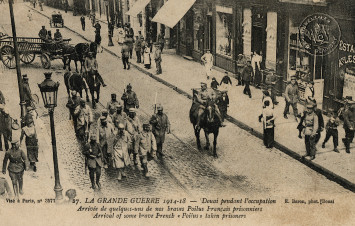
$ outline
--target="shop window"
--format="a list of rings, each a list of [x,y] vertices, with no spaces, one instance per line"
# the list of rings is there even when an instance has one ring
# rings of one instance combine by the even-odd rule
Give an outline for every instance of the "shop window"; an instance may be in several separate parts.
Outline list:
[[[193,34],[194,46],[194,50],[203,51],[203,47],[204,29],[202,15],[200,11],[199,11],[194,14],[194,25]]]
[[[223,55],[228,57],[232,57],[233,49],[233,44],[234,40],[232,34],[232,30],[233,18],[232,13],[221,12],[217,11],[216,22],[216,42],[217,46],[216,47],[216,51],[218,54]]]
[[[185,18],[183,18],[180,22],[180,27],[179,25],[180,32],[179,30],[180,36],[180,40],[181,44],[186,45],[186,25]]]

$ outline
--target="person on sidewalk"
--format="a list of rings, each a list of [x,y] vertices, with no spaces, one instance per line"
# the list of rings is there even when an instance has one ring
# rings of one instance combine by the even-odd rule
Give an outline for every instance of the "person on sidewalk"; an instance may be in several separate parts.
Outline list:
[[[274,144],[274,136],[275,118],[273,108],[270,106],[271,102],[270,100],[266,100],[265,99],[262,113],[263,123],[263,139],[264,145],[268,148],[272,148]]]
[[[9,185],[6,179],[5,178],[0,176],[0,200],[4,200],[4,199],[12,197],[12,193]]]
[[[96,22],[94,26],[95,30],[96,33],[101,34],[101,26],[98,20],[96,20]]]
[[[77,118],[77,135],[80,141],[85,141],[87,137],[86,135],[89,133],[91,124],[92,124],[93,120],[92,110],[91,110],[89,106],[87,106],[85,100],[81,99],[80,101],[80,105],[75,109],[74,114]]]
[[[65,13],[67,13],[69,6],[68,0],[65,0],[64,6],[65,8]]]
[[[101,37],[100,32],[97,31],[99,30],[95,30],[95,42],[97,46],[97,53],[102,53],[103,51],[103,49],[101,45],[102,38]]]
[[[10,150],[6,152],[3,161],[3,165],[2,172],[5,176],[6,172],[6,169],[8,161],[10,162],[7,169],[8,169],[9,175],[11,179],[13,187],[15,197],[19,200],[19,194],[23,195],[24,194],[23,189],[23,178],[24,170],[28,170],[28,160],[24,152],[20,149],[19,140],[18,138],[12,138],[11,142],[12,146]]]
[[[144,66],[146,69],[150,69],[151,67],[151,56],[150,47],[148,44],[148,46],[144,48],[144,54],[143,56]]]
[[[9,143],[11,139],[12,135],[12,120],[10,116],[6,107],[2,104],[0,104],[0,151],[3,151],[2,146],[2,136],[4,140],[5,151],[9,150]]]
[[[130,68],[129,55],[130,57],[130,50],[127,39],[125,39],[124,43],[121,49],[122,59],[123,64],[124,68],[122,69],[126,69],[129,70]]]
[[[96,184],[99,190],[100,189],[101,189],[100,179],[101,173],[101,168],[103,167],[102,156],[102,151],[99,144],[96,141],[97,137],[94,135],[90,137],[90,142],[85,145],[84,147],[83,154],[85,155],[86,159],[86,166],[84,167],[88,167],[91,184],[91,189],[96,189]],[[96,174],[96,179],[95,177]]]
[[[142,48],[141,44],[142,46],[142,43],[141,38],[140,40],[138,36],[136,36],[135,46],[135,50],[137,59],[137,63],[141,63],[141,57],[142,53],[141,52]]]
[[[134,44],[134,40],[133,37],[128,36],[127,38],[126,36],[126,42],[129,48],[129,58],[132,59],[133,51]]]
[[[338,144],[338,131],[337,127],[338,127],[340,123],[339,119],[333,109],[329,109],[330,113],[330,117],[326,125],[326,136],[322,144],[322,148],[325,148],[325,145],[330,138],[331,137],[333,137],[334,152],[340,153],[339,152],[337,148]]]
[[[144,125],[143,123],[143,131],[139,134],[138,138],[138,142],[139,150],[138,150],[140,162],[143,169],[143,175],[146,177],[150,177],[148,166],[148,154],[153,157],[157,156],[156,155],[157,147],[155,138],[152,132],[150,132],[150,125],[149,123],[145,123]]]
[[[205,49],[206,52],[201,58],[202,63],[203,61],[205,68],[207,81],[212,75],[213,58],[213,56],[210,51],[209,49]]]
[[[322,110],[318,109],[317,106],[317,102],[314,98],[312,103],[314,107],[314,112],[318,117],[318,128],[315,140],[316,145],[318,143],[321,137],[321,133],[324,129],[324,121],[323,117]]]
[[[286,102],[284,112],[283,112],[285,120],[286,119],[288,119],[287,114],[289,113],[289,109],[290,105],[292,106],[294,115],[296,120],[297,121],[298,121],[297,119],[298,113],[297,104],[299,100],[299,92],[298,85],[296,82],[296,78],[297,77],[293,76],[291,78],[291,83],[290,83],[286,86],[285,93],[285,100]]]
[[[155,43],[154,59],[156,64],[156,71],[157,75],[162,74],[162,69],[161,64],[162,60],[161,51],[159,43]]]
[[[155,138],[157,145],[157,153],[161,155],[162,156],[164,156],[163,148],[163,144],[165,140],[165,133],[170,133],[170,123],[168,117],[164,112],[163,114],[163,106],[160,104],[158,104],[156,110],[157,108],[157,113],[156,113],[152,116],[150,120],[150,124],[152,125],[152,131],[155,137]]]
[[[312,81],[308,82],[307,83],[307,87],[305,88],[305,92],[304,97],[306,101],[306,103],[309,103],[314,100],[314,93],[315,95],[314,91],[315,93],[314,88],[314,82]]]
[[[165,32],[164,31],[160,31],[162,32],[158,35],[158,39],[159,47],[161,51],[162,54],[165,44],[165,37],[164,39],[165,35]]]
[[[32,167],[33,171],[36,172],[37,170],[36,162],[38,162],[38,140],[35,126],[32,117],[27,117],[26,120],[26,126],[23,127],[21,132],[20,143],[21,146],[22,142],[22,141],[25,136],[25,141],[27,152],[27,157],[30,163],[30,167]]]
[[[232,82],[229,76],[229,74],[226,70],[225,73],[225,74],[222,79],[220,83],[220,90],[223,91],[229,91],[230,87],[232,86]]]
[[[95,23],[96,21],[95,16],[96,18],[95,12],[93,9],[90,14],[91,22],[93,27],[95,28]]]
[[[127,91],[123,93],[122,97],[121,98],[124,102],[124,112],[129,113],[129,109],[132,108],[139,108],[139,101],[136,94],[132,89],[132,85],[130,84],[129,83],[126,87]]]
[[[39,3],[40,11],[43,11],[43,4],[42,0],[40,0]]]
[[[251,61],[249,60],[248,59],[247,64],[244,68],[242,72],[242,76],[244,83],[245,87],[243,91],[243,92],[245,95],[249,95],[249,99],[250,98],[252,97],[250,87],[250,83],[252,79],[253,75],[253,69],[251,65]]]
[[[260,51],[255,51],[252,57],[251,62],[251,66],[252,64],[254,74],[252,75],[256,76],[254,78],[254,84],[256,88],[260,87],[262,78],[261,71],[260,72],[261,67],[260,66],[262,61],[262,57],[260,53]]]
[[[131,137],[125,129],[125,127],[122,123],[118,123],[118,132],[113,142],[113,154],[112,158],[113,162],[113,166],[117,171],[117,180],[120,181],[122,180],[122,177],[126,177],[125,168],[132,164],[131,163],[131,162],[128,150],[129,144],[132,143],[131,138]]]
[[[227,92],[229,91],[222,90],[221,93],[217,99],[216,103],[219,108],[223,118],[224,119],[226,118],[229,105],[229,99],[228,94]]]
[[[307,112],[306,114],[303,122],[305,139],[306,153],[307,154],[303,156],[303,158],[309,156],[311,160],[315,159],[316,151],[316,141],[315,143],[316,136],[318,129],[318,118],[316,114],[314,112],[314,108],[313,104],[307,104]]]
[[[272,100],[273,105],[277,105],[278,103],[276,97],[276,95],[274,87],[275,87],[277,78],[274,72],[271,72],[266,74],[265,83],[270,94],[270,96]]]
[[[128,150],[131,157],[131,160],[135,162],[133,163],[136,165],[138,165],[138,157],[137,159],[138,151],[138,146],[139,148],[138,141],[138,137],[139,135],[142,131],[142,125],[137,115],[136,114],[136,109],[130,107],[129,112],[127,119],[127,122],[125,130],[129,133],[131,142],[128,147]]]
[[[82,30],[85,31],[85,17],[83,14],[80,19],[81,25],[82,26]]]
[[[350,154],[350,144],[353,140],[354,139],[355,123],[355,102],[351,101],[348,101],[350,105],[349,109],[345,111],[343,115],[344,119],[344,125],[343,125],[345,132],[345,138],[342,139],[343,142],[346,148],[346,153]]]
[[[219,83],[217,82],[215,77],[213,77],[211,82],[210,86],[213,90],[217,90],[219,85]]]

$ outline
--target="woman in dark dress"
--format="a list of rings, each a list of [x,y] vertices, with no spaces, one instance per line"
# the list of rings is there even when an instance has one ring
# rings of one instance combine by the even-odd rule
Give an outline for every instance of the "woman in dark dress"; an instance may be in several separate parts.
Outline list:
[[[36,162],[38,162],[38,141],[37,137],[36,130],[32,117],[27,117],[26,120],[26,126],[22,128],[22,131],[20,139],[20,143],[22,143],[23,138],[25,135],[25,142],[27,150],[27,157],[34,172],[36,172],[37,168],[36,166]]]

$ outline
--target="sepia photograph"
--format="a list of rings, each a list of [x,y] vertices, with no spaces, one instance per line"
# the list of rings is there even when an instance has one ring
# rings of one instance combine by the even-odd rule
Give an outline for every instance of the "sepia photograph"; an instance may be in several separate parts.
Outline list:
[[[314,226],[355,225],[355,140],[355,0],[0,0],[0,225],[66,226],[79,225],[294,225]]]

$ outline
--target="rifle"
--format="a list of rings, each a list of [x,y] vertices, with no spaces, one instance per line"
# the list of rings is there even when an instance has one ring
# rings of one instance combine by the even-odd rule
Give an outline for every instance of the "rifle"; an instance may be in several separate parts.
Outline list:
[[[157,92],[156,90],[155,96],[154,109],[154,114],[156,114],[157,108]]]

